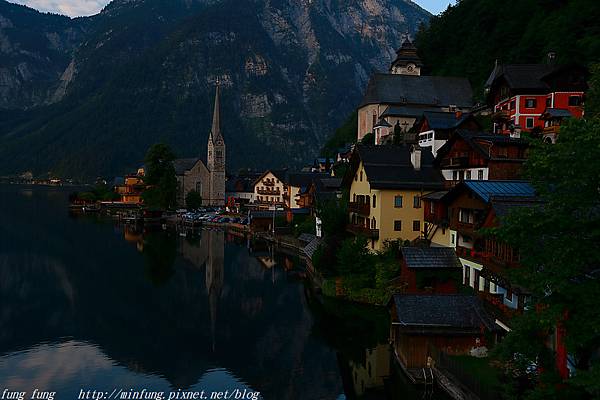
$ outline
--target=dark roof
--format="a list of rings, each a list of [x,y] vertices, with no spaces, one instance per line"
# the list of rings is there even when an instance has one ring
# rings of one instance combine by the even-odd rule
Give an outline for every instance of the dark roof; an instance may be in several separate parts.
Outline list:
[[[296,187],[302,188],[307,188],[317,179],[330,177],[329,173],[305,172],[301,172],[297,173],[288,173],[286,177],[285,182],[291,186]]]
[[[374,127],[374,128],[381,127],[392,127],[384,118],[380,118],[377,123]]]
[[[432,129],[454,129],[460,126],[464,122],[473,116],[469,113],[463,113],[458,119],[455,112],[435,112],[427,111],[423,113],[423,118],[427,120],[428,126]]]
[[[471,329],[478,330],[482,325],[490,329],[494,329],[494,321],[484,309],[479,298],[473,295],[417,295],[397,294],[393,296],[397,318],[400,325],[411,326],[443,327],[454,328]]]
[[[421,148],[421,168],[416,171],[411,162],[411,147],[406,145],[381,145],[377,146],[357,145],[353,156],[354,162],[351,174],[355,173],[358,166],[358,162],[362,161],[371,189],[378,189],[443,189],[444,179],[440,171],[433,167],[433,156],[429,148]]]
[[[444,106],[455,105],[462,107],[473,107],[473,95],[471,85],[466,78],[451,77],[386,74],[376,73],[370,79],[364,97],[359,107],[369,104],[380,104]]]
[[[467,180],[463,182],[463,184],[485,202],[502,197],[509,198],[521,197],[519,198],[527,197],[531,198],[536,196],[534,188],[527,181],[501,181],[479,180]]]
[[[507,215],[514,209],[535,207],[539,206],[543,203],[541,199],[534,197],[510,197],[493,197],[491,205],[497,217],[503,217]]]
[[[486,82],[487,87],[491,86],[498,78],[504,78],[509,86],[514,89],[536,89],[545,90],[549,87],[542,79],[555,70],[556,66],[548,64],[508,64],[504,65],[499,65],[495,67],[490,76]]]
[[[304,248],[303,251],[311,260],[316,250],[321,246],[322,240],[322,239],[315,236]]]
[[[419,67],[424,66],[420,58],[417,53],[417,49],[415,45],[407,38],[403,42],[401,46],[397,51],[397,55],[396,59],[392,63],[392,67],[396,65],[406,65],[412,63]]]
[[[448,192],[449,191],[436,191],[423,196],[421,197],[424,199],[435,200],[439,200],[443,198]]]
[[[553,108],[547,108],[542,115],[542,117],[559,118],[567,118],[572,117],[572,116],[571,112],[567,109]]]
[[[462,129],[458,129],[450,139],[437,151],[436,162],[442,160],[451,149],[457,139],[462,139],[471,147],[482,155],[486,159],[493,159],[488,152],[487,147],[482,146],[482,143],[497,145],[501,145],[527,147],[529,144],[525,139],[515,138],[505,135],[501,135],[484,132],[475,132]],[[509,161],[512,159],[503,158],[499,160]]]
[[[313,234],[305,233],[302,233],[298,238],[299,241],[303,242],[308,244],[310,242],[317,237]]]
[[[453,248],[443,247],[431,247],[427,248],[409,247],[402,247],[401,250],[403,258],[408,268],[461,268],[461,264]]]
[[[396,106],[392,105],[387,107],[381,115],[382,119],[389,116],[396,116],[413,117],[418,118],[423,116],[424,112],[428,111],[432,112],[441,111],[443,107],[420,107],[400,106]]]
[[[253,186],[255,185],[261,180],[269,173],[272,173],[279,181],[284,182],[285,182],[287,174],[287,169],[276,170],[274,169],[269,169],[271,170],[267,170],[258,176],[253,182]]]
[[[198,161],[202,161],[198,158],[184,158],[180,159],[177,159],[173,161],[173,165],[176,173],[177,175],[181,175],[190,170],[195,166]]]

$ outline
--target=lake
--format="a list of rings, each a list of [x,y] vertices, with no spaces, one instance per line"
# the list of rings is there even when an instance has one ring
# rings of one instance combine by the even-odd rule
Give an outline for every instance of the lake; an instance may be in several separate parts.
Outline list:
[[[390,366],[387,343],[388,323],[385,311],[316,297],[306,281],[303,266],[297,258],[280,254],[266,246],[251,245],[218,230],[204,230],[188,238],[174,232],[129,229],[106,218],[68,214],[68,188],[0,185],[0,399],[20,390],[30,399],[34,389],[58,399],[105,398],[148,398],[159,393],[176,398],[204,390],[208,394],[228,391],[239,398],[290,399],[398,398],[419,400],[425,395],[409,385]],[[425,394],[426,398],[441,398],[439,393]]]

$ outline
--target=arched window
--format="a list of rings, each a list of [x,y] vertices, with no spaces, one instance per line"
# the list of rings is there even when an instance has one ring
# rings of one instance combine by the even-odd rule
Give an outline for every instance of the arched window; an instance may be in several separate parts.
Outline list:
[[[360,171],[360,179],[361,183],[363,179],[363,173],[364,172]]]
[[[377,229],[377,225],[375,217],[373,217],[371,225],[371,229]]]
[[[372,207],[375,208],[376,208],[376,195],[373,195],[373,202]]]

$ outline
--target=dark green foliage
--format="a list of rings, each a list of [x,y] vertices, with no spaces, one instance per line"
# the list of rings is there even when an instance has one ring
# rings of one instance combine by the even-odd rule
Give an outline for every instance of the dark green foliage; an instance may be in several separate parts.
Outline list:
[[[361,237],[352,237],[343,241],[337,254],[337,268],[339,272],[344,278],[344,284],[349,289],[360,289],[374,286],[374,257],[369,251],[367,247],[368,239]]]
[[[551,360],[544,356],[544,335],[533,335],[532,331],[550,332],[555,323],[563,319],[567,333],[567,345],[570,353],[574,355],[578,370],[577,378],[567,381],[569,390],[576,386],[594,396],[600,396],[599,386],[591,383],[598,374],[598,360],[591,357],[600,345],[600,282],[597,246],[600,241],[600,200],[598,192],[600,185],[600,119],[572,121],[562,128],[556,145],[534,144],[525,172],[545,202],[542,206],[517,210],[506,218],[496,234],[520,250],[522,267],[514,272],[512,278],[514,282],[531,290],[533,304],[545,304],[543,311],[527,313],[524,321],[513,330],[503,344],[505,355],[520,351],[530,359],[540,358],[545,372],[540,379],[557,381]],[[561,394],[552,398],[567,398]]]
[[[591,77],[588,83],[589,85],[589,89],[587,93],[587,97],[585,103],[585,114],[586,118],[600,118],[600,63],[594,63],[590,69]]]
[[[193,190],[189,192],[188,192],[185,199],[187,209],[190,210],[194,210],[200,208],[202,205],[202,198],[199,192]]]
[[[143,192],[143,198],[145,205],[151,208],[168,209],[175,207],[176,201],[177,183],[173,161],[175,157],[168,145],[162,144],[155,144],[149,149],[145,158],[146,168],[146,174],[144,178],[144,183],[150,187]]]
[[[106,201],[115,201],[120,199],[120,195],[119,195],[112,190],[112,188],[106,185],[96,185],[93,190],[85,192],[76,193],[76,198],[83,201],[87,202]]]
[[[424,27],[417,33],[416,44],[424,63],[434,75],[463,76],[469,77],[477,98],[483,99],[483,85],[493,68],[495,60],[505,63],[535,63],[544,62],[549,51],[556,51],[558,63],[580,62],[585,65],[600,59],[600,32],[598,21],[600,14],[600,2],[593,0],[550,1],[542,0],[461,0],[439,16],[431,18],[429,28]]]
[[[357,133],[358,118],[358,114],[355,110],[346,120],[341,127],[338,128],[326,143],[321,151],[321,155],[335,155],[337,150],[349,143],[356,143],[358,132]]]
[[[361,140],[360,143],[366,145],[373,145],[374,143],[375,138],[373,133],[372,132],[368,132],[370,133],[365,134]]]
[[[309,215],[303,216],[298,215],[294,217],[294,227],[293,231],[295,236],[299,236],[304,233],[315,234],[316,229],[314,217]]]

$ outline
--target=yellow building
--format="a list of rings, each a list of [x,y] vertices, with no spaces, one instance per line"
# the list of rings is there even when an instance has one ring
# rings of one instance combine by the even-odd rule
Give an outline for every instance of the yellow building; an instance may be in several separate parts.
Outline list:
[[[350,201],[348,206],[349,216],[348,230],[353,233],[367,237],[370,241],[370,248],[374,251],[383,249],[385,241],[398,239],[411,241],[423,237],[425,232],[424,213],[421,204],[421,196],[443,188],[444,180],[440,171],[433,167],[433,155],[429,149],[423,149],[413,143],[412,145],[356,146],[350,161],[351,168],[345,178],[345,186],[349,188]]]

